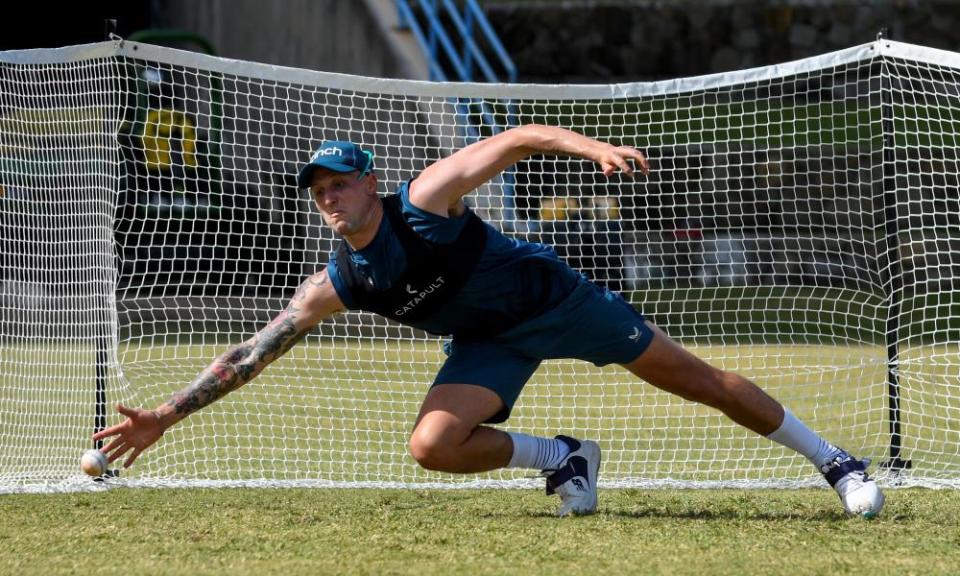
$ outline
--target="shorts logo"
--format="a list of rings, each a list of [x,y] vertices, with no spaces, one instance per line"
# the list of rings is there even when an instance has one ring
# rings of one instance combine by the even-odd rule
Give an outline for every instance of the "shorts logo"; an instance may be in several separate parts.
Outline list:
[[[635,326],[633,334],[628,336],[628,339],[633,340],[631,341],[639,342],[641,335],[639,327]]]
[[[570,481],[578,488],[578,490],[582,492],[587,490],[586,489],[584,485],[582,480],[579,478],[574,478]]]

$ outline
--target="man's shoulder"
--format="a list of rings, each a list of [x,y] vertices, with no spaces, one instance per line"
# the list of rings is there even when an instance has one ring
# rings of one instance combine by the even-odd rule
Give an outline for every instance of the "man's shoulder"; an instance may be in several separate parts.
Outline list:
[[[409,181],[399,185],[395,193],[384,198],[384,203],[388,200],[397,203],[404,222],[421,237],[431,242],[439,244],[450,244],[458,239],[469,219],[466,212],[458,216],[446,217],[427,211],[413,204],[409,196]]]

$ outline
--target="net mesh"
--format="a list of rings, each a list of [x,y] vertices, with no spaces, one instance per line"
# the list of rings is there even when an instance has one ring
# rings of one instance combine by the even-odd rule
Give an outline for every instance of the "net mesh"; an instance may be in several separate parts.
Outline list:
[[[592,164],[575,159],[536,155],[467,197],[479,214],[510,235],[551,244],[574,267],[626,297],[653,321],[707,362],[750,377],[830,441],[880,462],[890,455],[892,420],[910,470],[878,470],[885,484],[955,486],[960,482],[960,305],[953,293],[958,271],[957,124],[960,120],[960,85],[952,60],[913,57],[920,48],[885,43],[776,67],[668,83],[591,87],[427,84],[357,78],[234,62],[142,45],[97,45],[99,49],[0,54],[0,259],[0,491],[89,489],[77,466],[95,422],[98,400],[152,408],[186,385],[229,345],[247,339],[283,308],[301,279],[324,268],[335,239],[293,177],[322,139],[352,140],[374,151],[383,193],[455,150],[516,124],[546,123],[646,151],[654,167],[649,178],[603,177]],[[406,452],[406,440],[421,400],[444,358],[440,340],[366,314],[343,313],[322,324],[301,344],[248,385],[180,423],[112,485],[530,486],[529,471],[506,470],[473,477],[422,471]],[[719,413],[657,390],[618,368],[549,360],[526,387],[506,428],[538,435],[566,434],[599,440],[605,453],[601,481],[605,486],[825,486],[806,460],[733,424]]]

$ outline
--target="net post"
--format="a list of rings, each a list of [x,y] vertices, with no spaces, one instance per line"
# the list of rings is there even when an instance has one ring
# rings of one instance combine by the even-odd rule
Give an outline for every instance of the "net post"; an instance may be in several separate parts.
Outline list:
[[[95,363],[95,409],[94,434],[103,430],[106,426],[107,407],[106,402],[106,389],[108,354],[110,339],[102,333],[97,336],[97,343]],[[108,468],[101,477],[96,477],[93,481],[101,481],[105,478],[116,477],[120,475],[119,470]],[[94,449],[101,450],[103,446],[103,440],[96,440],[93,445]]]
[[[117,27],[117,19],[104,19],[104,39],[109,40],[116,35]]]
[[[97,341],[95,372],[95,411],[94,434],[103,430],[106,426],[106,374],[107,354],[105,338],[99,334]],[[98,450],[102,448],[103,444],[103,440],[96,440],[93,447]]]
[[[883,239],[881,244],[886,261],[888,300],[887,315],[885,325],[885,341],[887,353],[888,428],[890,436],[888,460],[880,464],[880,468],[887,469],[897,478],[904,470],[912,468],[912,461],[901,458],[902,440],[899,370],[899,346],[901,303],[903,288],[903,279],[900,258],[899,224],[897,210],[896,162],[892,94],[892,88],[885,62],[881,62],[881,86],[882,162],[882,187],[880,191],[880,203],[882,207]],[[887,28],[882,28],[878,34],[878,41],[887,37]]]
[[[93,433],[95,434],[106,428],[107,411],[106,390],[106,385],[108,370],[108,348],[110,344],[110,340],[102,328],[97,335],[96,340],[95,365],[95,396]],[[116,34],[117,24],[117,19],[104,19],[104,37],[108,40]],[[119,471],[107,468],[102,477],[94,478],[94,481],[102,481],[103,478],[119,476]],[[93,449],[101,450],[104,444],[103,440],[97,440],[93,442]]]
[[[97,336],[95,363],[95,410],[94,435],[106,428],[106,384],[107,344],[106,339],[102,333]],[[116,32],[117,20],[108,18],[104,20],[104,38],[108,40]],[[103,440],[96,440],[93,448],[100,450],[103,445]]]

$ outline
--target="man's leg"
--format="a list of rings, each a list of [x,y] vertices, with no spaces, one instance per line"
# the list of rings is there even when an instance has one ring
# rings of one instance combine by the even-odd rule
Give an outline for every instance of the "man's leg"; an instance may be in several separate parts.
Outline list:
[[[579,441],[562,435],[552,439],[502,431],[481,425],[502,411],[504,403],[495,392],[482,386],[465,384],[440,384],[432,387],[422,406],[409,443],[410,452],[420,465],[427,469],[455,473],[478,473],[506,467],[536,469],[547,477],[548,493],[556,492],[563,502],[557,514],[591,514],[597,507],[596,478],[600,462],[600,447],[593,441]]]
[[[467,384],[441,384],[431,388],[422,404],[409,444],[411,455],[426,469],[457,473],[472,473],[483,472],[506,467],[514,449],[508,433],[481,425],[500,411],[503,407],[503,402],[497,394],[488,388]]]
[[[748,380],[734,373],[723,371],[708,364],[685,349],[652,324],[647,322],[655,335],[648,348],[637,358],[624,367],[652,385],[687,399],[719,409],[737,423],[763,436],[769,435],[779,427],[784,417],[784,409],[778,402]]]
[[[757,386],[742,376],[713,367],[683,348],[655,326],[647,322],[655,335],[647,349],[637,358],[624,366],[634,374],[652,385],[687,399],[719,409],[738,424],[796,451],[808,458],[827,478],[840,496],[848,513],[859,513],[871,517],[879,512],[883,504],[883,496],[865,473],[867,463],[857,461],[816,434]]]
[[[495,392],[482,386],[463,384],[443,384],[432,387],[422,406],[410,440],[410,452],[423,468],[454,473],[478,473],[506,467],[541,470],[558,468],[570,451],[568,444],[561,440],[535,437],[519,433],[505,432],[481,425],[503,409],[503,401]]]

